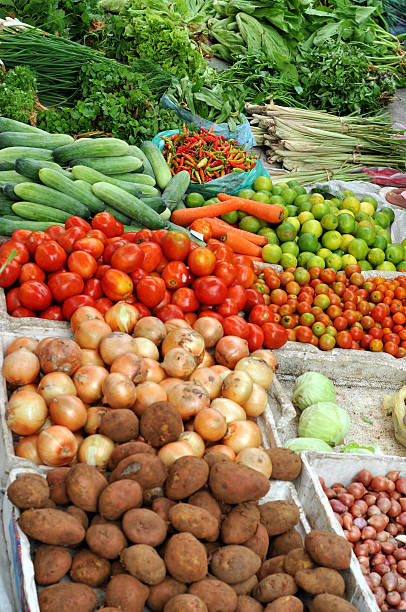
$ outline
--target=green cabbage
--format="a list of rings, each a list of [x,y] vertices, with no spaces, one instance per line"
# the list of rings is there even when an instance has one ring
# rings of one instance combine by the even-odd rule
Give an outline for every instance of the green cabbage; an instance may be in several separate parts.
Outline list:
[[[383,454],[381,450],[378,445],[374,444],[368,445],[360,445],[355,442],[351,442],[339,450],[340,453],[357,454],[371,455],[372,454],[381,455]]]
[[[350,419],[347,412],[332,402],[319,402],[306,408],[301,415],[299,420],[298,433],[300,437],[306,437],[322,439],[333,447],[344,443],[344,438],[348,433],[350,425]]]
[[[303,374],[296,379],[292,393],[292,400],[295,406],[302,410],[318,402],[335,402],[336,396],[334,386],[331,380],[319,373],[310,371]]]
[[[334,452],[328,444],[320,439],[303,437],[301,438],[293,438],[289,440],[285,443],[285,447],[299,454],[303,451],[311,451],[330,452]]]

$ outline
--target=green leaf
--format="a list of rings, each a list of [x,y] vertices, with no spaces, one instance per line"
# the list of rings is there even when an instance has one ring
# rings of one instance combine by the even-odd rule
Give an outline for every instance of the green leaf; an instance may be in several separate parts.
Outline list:
[[[367,6],[363,7],[357,7],[355,10],[355,20],[358,25],[369,19],[374,12],[376,12],[376,7],[372,6]]]

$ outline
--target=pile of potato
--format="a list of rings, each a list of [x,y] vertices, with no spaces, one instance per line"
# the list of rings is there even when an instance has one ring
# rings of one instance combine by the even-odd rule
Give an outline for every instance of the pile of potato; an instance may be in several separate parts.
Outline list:
[[[46,476],[27,472],[8,486],[8,498],[22,511],[18,523],[23,532],[35,541],[33,562],[41,612],[91,612],[101,606],[103,612],[142,612],[145,605],[153,612],[302,612],[307,596],[313,596],[309,610],[313,612],[352,612],[357,608],[343,599],[345,587],[340,571],[350,566],[351,546],[344,538],[323,531],[313,531],[306,536],[304,544],[296,526],[299,522],[299,510],[292,501],[257,502],[269,492],[270,480],[258,471],[234,462],[222,453],[210,452],[203,457],[183,456],[167,467],[148,443],[137,441],[116,446],[109,463],[110,477],[103,470],[86,464],[51,469]],[[301,470],[300,457],[286,449],[274,449],[269,452],[278,475],[293,479]]]

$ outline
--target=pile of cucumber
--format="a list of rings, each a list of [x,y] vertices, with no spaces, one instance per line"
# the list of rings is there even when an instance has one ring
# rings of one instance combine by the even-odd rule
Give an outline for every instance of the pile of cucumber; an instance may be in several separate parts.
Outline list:
[[[171,211],[180,205],[190,183],[189,174],[184,171],[172,176],[161,151],[151,142],[146,140],[139,148],[117,138],[85,138],[74,140],[70,135],[49,133],[11,119],[0,117],[0,235],[11,235],[16,229],[45,230],[51,225],[64,222],[73,214],[88,220],[98,212],[109,211],[125,226],[125,231],[135,231],[141,228],[158,229],[175,227],[169,221]]]

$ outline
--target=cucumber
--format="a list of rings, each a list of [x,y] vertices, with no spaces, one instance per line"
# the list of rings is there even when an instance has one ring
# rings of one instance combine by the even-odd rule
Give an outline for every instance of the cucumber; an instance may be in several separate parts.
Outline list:
[[[34,183],[22,183],[14,186],[14,192],[20,199],[30,202],[41,204],[63,210],[71,215],[78,216],[85,218],[89,216],[89,210],[84,204],[65,194],[46,186]]]
[[[137,157],[126,155],[121,155],[123,156],[98,158],[88,158],[74,159],[70,164],[71,166],[78,165],[83,165],[94,169],[105,174],[119,174],[135,172],[142,167],[142,161]]]
[[[43,168],[52,168],[56,170],[64,176],[69,179],[73,181],[73,177],[71,173],[66,171],[60,166],[54,162],[37,160],[29,158],[19,158],[15,160],[14,169],[20,174],[26,177],[35,181],[39,181],[39,170]]]
[[[26,157],[39,160],[53,161],[52,151],[47,149],[42,149],[30,147],[17,146],[15,147],[10,147],[0,150],[0,161],[5,161],[14,162],[18,158],[22,157]]]
[[[150,198],[142,198],[142,201],[146,204],[151,208],[160,214],[161,213],[166,209],[165,205],[161,197],[157,196],[156,197]]]
[[[4,132],[0,134],[0,148],[13,147],[19,146],[53,150],[57,148],[74,142],[74,140],[71,136],[64,134],[46,134],[34,133],[12,132]]]
[[[155,179],[150,176],[146,174],[137,173],[128,173],[118,174],[110,173],[106,175],[110,177],[117,180],[124,181],[132,183],[140,183],[146,185],[153,186],[157,185]]]
[[[151,141],[144,141],[140,147],[150,162],[158,185],[161,189],[165,189],[172,177],[170,170],[163,155],[157,146]]]
[[[15,120],[4,117],[0,117],[0,133],[7,132],[18,132],[47,134],[49,133],[38,128]]]
[[[136,196],[143,195],[146,197],[153,197],[159,194],[157,188],[146,185],[125,182],[117,179],[113,179],[93,169],[83,166],[74,166],[72,169],[72,173],[75,179],[84,180],[92,184],[99,182],[105,182],[117,186],[131,194]]]
[[[12,211],[17,215],[26,219],[37,221],[51,221],[65,223],[69,219],[71,215],[65,211],[35,203],[23,201],[24,202],[17,202],[12,204]]]
[[[43,184],[81,203],[89,208],[93,212],[101,212],[103,204],[103,202],[97,199],[94,195],[81,185],[61,175],[58,171],[51,168],[42,168],[39,172],[39,178]]]
[[[85,181],[79,180],[74,180],[74,184],[80,187],[83,193],[88,197],[88,202],[92,201],[92,208],[89,204],[88,206],[92,213],[102,212],[105,208],[105,203],[101,199],[96,197],[92,191],[91,184]],[[97,205],[97,210],[95,209]]]
[[[134,225],[136,224],[128,225],[124,224],[124,233],[131,232],[137,232],[144,228],[140,225]]]
[[[161,218],[165,220],[169,220],[171,217],[171,212],[167,206],[164,211],[161,213],[160,214]]]
[[[144,225],[144,227],[151,229],[160,229],[165,227],[165,223],[157,213],[149,207],[141,200],[130,194],[118,187],[105,182],[94,183],[92,189],[94,193],[109,205],[138,222]]]
[[[152,167],[150,162],[145,154],[141,149],[134,145],[130,145],[128,155],[136,156],[142,161],[143,165],[143,170],[144,174],[148,175],[155,179],[155,175]]]
[[[173,176],[162,194],[162,198],[168,208],[172,211],[176,206],[179,201],[181,201],[187,190],[190,184],[190,177],[189,173],[185,170],[183,170]]]
[[[104,203],[104,210],[109,213],[113,215],[116,220],[120,222],[124,225],[131,223],[131,218],[130,218],[112,207]]]
[[[14,164],[13,162],[5,161],[0,161],[0,171],[12,170],[16,168],[14,168]]]
[[[12,214],[12,209],[11,207],[13,203],[11,201],[7,200],[0,200],[0,215],[11,214]]]
[[[14,190],[14,186],[17,184],[15,183],[7,183],[3,185],[2,184],[1,190],[3,195],[6,196],[9,200],[14,201],[18,201],[21,199],[15,194]]]
[[[63,163],[68,162],[77,158],[104,157],[127,155],[129,146],[125,141],[114,138],[100,138],[96,139],[80,139],[71,144],[66,145],[58,148],[53,151],[54,160],[58,163]]]
[[[50,222],[39,222],[27,220],[17,217],[13,220],[12,218],[8,219],[4,217],[0,217],[0,235],[12,235],[13,232],[18,229],[27,229],[33,231],[46,231],[50,226],[55,225],[59,225],[64,226],[60,223]]]
[[[16,183],[27,182],[31,182],[31,180],[24,176],[14,170],[10,170],[6,171],[0,171],[0,182],[7,182],[5,183],[11,182]]]
[[[176,205],[174,209],[175,210],[185,209],[186,208],[185,204],[183,200],[180,200]]]

